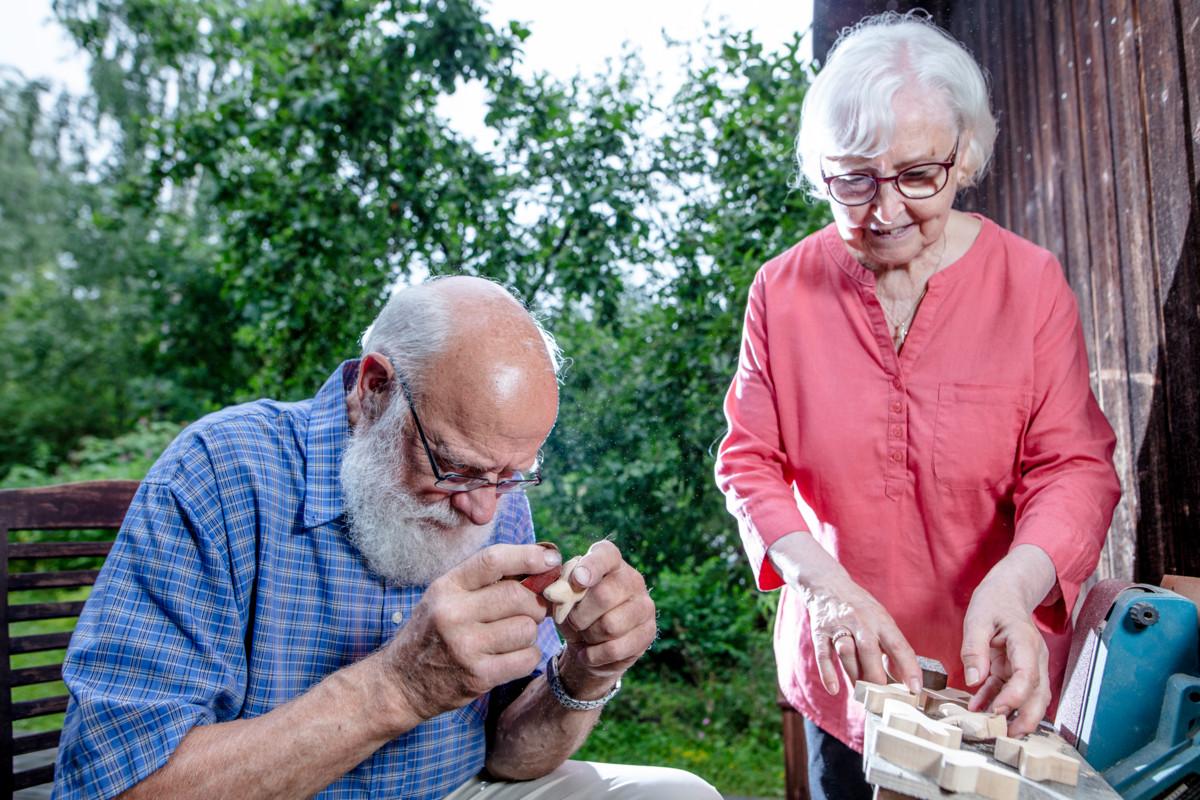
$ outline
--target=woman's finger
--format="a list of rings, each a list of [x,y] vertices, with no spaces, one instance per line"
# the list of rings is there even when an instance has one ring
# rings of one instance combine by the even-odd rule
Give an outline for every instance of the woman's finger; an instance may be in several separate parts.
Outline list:
[[[859,658],[855,636],[848,629],[842,628],[835,632],[831,638],[832,646],[846,675],[850,686],[854,685],[861,677]]]
[[[835,661],[836,657],[829,636],[815,630],[812,633],[815,654],[819,673],[823,686],[829,694],[836,695],[839,690],[838,670]]]
[[[922,687],[922,674],[915,652],[897,626],[889,618],[889,623],[881,628],[879,634],[879,641],[888,658],[898,680],[902,683],[914,694],[919,694]]]
[[[992,701],[999,693],[1003,687],[1004,681],[994,674],[989,676],[977,690],[968,703],[968,710],[973,711],[981,711],[987,708],[991,705]]]
[[[1034,732],[1045,715],[1051,698],[1049,690],[1041,686],[1018,710],[1016,717],[1009,724],[1009,736],[1018,737]]]
[[[856,643],[858,659],[864,679],[873,683],[884,684],[889,682],[883,661],[883,653],[880,648],[878,639],[870,635],[861,635]]]
[[[1026,632],[1018,630],[1014,635],[1009,635],[1005,643],[1005,654],[1011,668],[1011,674],[1005,682],[1003,688],[992,704],[995,713],[1006,714],[1025,705],[1039,688],[1042,682],[1040,649],[1044,647],[1043,641],[1031,625],[1027,635],[1019,635]]]

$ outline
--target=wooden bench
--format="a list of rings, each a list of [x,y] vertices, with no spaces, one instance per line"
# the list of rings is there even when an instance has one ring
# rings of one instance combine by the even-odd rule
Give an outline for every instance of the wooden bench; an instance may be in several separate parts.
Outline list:
[[[62,714],[69,700],[60,682],[62,655],[84,602],[82,598],[67,600],[46,597],[47,590],[84,589],[94,582],[138,485],[137,481],[94,481],[40,488],[0,490],[0,594],[4,623],[0,640],[0,798],[24,789],[54,782],[53,756],[62,730],[58,718],[38,719],[37,732],[14,736],[14,722]],[[94,531],[100,533],[80,533],[64,542],[63,531]],[[13,666],[13,658],[38,661],[35,665]],[[55,629],[49,632],[22,631],[40,626]]]

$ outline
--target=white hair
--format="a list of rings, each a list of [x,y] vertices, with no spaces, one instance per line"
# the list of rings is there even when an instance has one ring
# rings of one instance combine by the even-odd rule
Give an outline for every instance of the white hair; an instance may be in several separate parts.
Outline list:
[[[342,459],[340,474],[350,540],[359,551],[372,571],[394,585],[425,586],[492,541],[495,519],[477,526],[447,502],[426,503],[396,479],[407,471],[408,450],[398,441],[397,432],[401,430],[412,412],[407,404],[391,403],[377,421],[365,419],[353,429]]]
[[[980,66],[961,44],[919,12],[888,12],[865,18],[852,27],[843,30],[805,96],[795,151],[801,182],[807,182],[812,197],[827,197],[821,174],[821,157],[836,154],[875,158],[888,149],[894,126],[894,98],[901,89],[916,88],[944,103],[960,135],[969,135],[970,145],[958,155],[968,175],[962,185],[972,185],[982,177],[991,158],[997,125],[990,108],[987,83]]]
[[[397,372],[404,380],[415,398],[423,397],[426,370],[437,355],[443,351],[449,341],[454,322],[445,294],[434,290],[437,283],[448,276],[441,276],[394,292],[372,324],[362,335],[362,355],[375,351],[389,358]],[[554,375],[559,375],[564,359],[555,339],[534,316],[526,311],[529,319],[537,330],[549,357]],[[510,290],[496,283],[524,311],[524,305]]]

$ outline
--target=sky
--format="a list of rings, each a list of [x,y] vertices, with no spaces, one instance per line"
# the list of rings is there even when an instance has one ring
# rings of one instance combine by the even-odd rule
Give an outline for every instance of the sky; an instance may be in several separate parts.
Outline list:
[[[486,15],[495,26],[505,25],[510,18],[521,21],[532,31],[524,46],[524,68],[532,72],[547,72],[565,81],[576,74],[591,75],[602,70],[606,59],[620,54],[623,42],[631,42],[640,52],[649,78],[657,78],[668,92],[682,80],[681,52],[667,48],[663,33],[676,40],[693,41],[702,35],[706,21],[716,26],[723,18],[733,29],[750,30],[767,49],[776,49],[797,31],[806,31],[811,23],[812,0],[608,0],[602,3],[577,0],[485,0]],[[77,94],[86,90],[86,60],[76,52],[67,35],[52,19],[49,0],[0,0],[0,64],[18,67],[26,78],[44,78]],[[476,87],[468,87],[445,103],[445,111],[464,133],[481,123],[483,95]]]

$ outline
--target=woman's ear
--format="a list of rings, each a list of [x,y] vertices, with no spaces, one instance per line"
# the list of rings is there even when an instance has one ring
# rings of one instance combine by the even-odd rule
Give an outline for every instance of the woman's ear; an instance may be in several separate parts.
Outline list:
[[[961,189],[975,186],[975,176],[978,170],[977,157],[972,147],[973,139],[970,133],[964,133],[960,138],[958,154],[954,168],[957,186]]]

